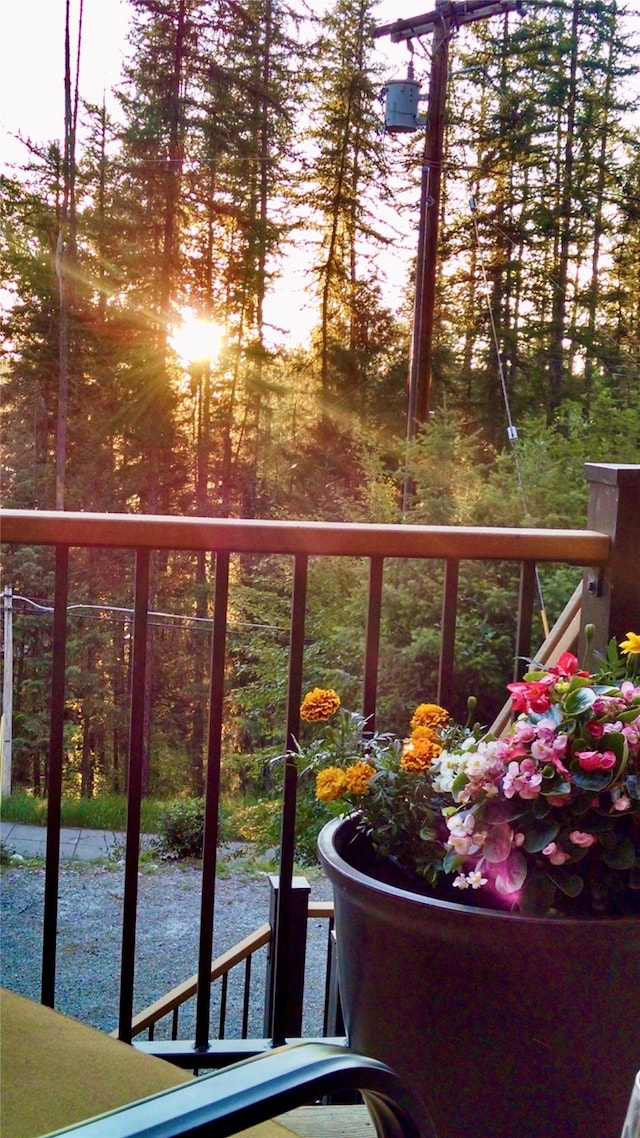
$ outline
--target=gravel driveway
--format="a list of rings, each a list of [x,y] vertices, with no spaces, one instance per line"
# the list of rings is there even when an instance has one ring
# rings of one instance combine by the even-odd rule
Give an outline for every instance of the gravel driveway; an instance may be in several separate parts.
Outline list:
[[[122,907],[124,888],[122,865],[77,865],[61,868],[57,961],[56,1008],[100,1029],[110,1031],[117,1027]],[[200,903],[200,871],[191,865],[164,864],[140,873],[134,1009],[139,1011],[197,971],[197,939]],[[2,962],[1,979],[2,985],[28,997],[39,999],[44,878],[44,869],[19,865],[2,871],[0,901]],[[266,874],[250,874],[227,868],[217,881],[214,939],[214,956],[227,950],[268,919],[270,890]],[[325,920],[309,922],[304,1035],[320,1034],[321,1025],[327,928]],[[263,994],[266,951],[262,949],[253,968],[249,1036],[262,1036]],[[242,976],[229,982],[227,1036],[239,1035]],[[316,870],[309,875],[312,900],[331,899],[331,886]],[[180,1020],[180,1037],[193,1038],[193,1006],[186,1005]],[[212,1001],[212,1034],[216,1034],[218,998],[214,990]],[[170,1024],[156,1033],[158,1039],[167,1036]]]

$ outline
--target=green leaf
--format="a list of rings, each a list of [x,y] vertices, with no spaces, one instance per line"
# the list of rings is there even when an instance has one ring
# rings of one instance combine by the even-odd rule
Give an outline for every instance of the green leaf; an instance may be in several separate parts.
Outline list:
[[[603,854],[603,860],[610,868],[618,870],[631,869],[636,863],[636,851],[633,843],[628,837],[622,837],[617,843],[613,850],[606,850]]]
[[[482,812],[482,820],[487,823],[493,825],[514,820],[521,816],[525,813],[521,802],[516,800],[516,796],[511,800],[488,800],[484,805]]]
[[[640,776],[636,775],[628,775],[625,783],[628,794],[635,799],[640,799]]]
[[[628,760],[628,744],[624,735],[619,732],[611,732],[606,735],[606,749],[612,751],[615,755],[618,761],[618,768],[623,761]]]
[[[591,708],[596,699],[596,695],[591,688],[580,688],[569,692],[564,703],[565,711],[568,716],[576,716],[582,714]]]
[[[454,796],[466,786],[468,782],[468,778],[464,772],[460,772],[456,777],[452,785],[452,792]]]
[[[531,802],[530,807],[532,816],[535,818],[541,819],[548,816],[552,808],[546,801],[542,791],[539,796]]]
[[[556,886],[568,897],[576,897],[582,892],[584,885],[583,879],[579,875],[570,873],[560,867],[556,868],[547,870],[547,875]]]
[[[611,782],[612,776],[611,772],[604,772],[596,771],[590,772],[584,771],[580,768],[576,768],[572,773],[573,784],[584,790],[589,790],[597,792],[604,790]]]
[[[546,847],[557,835],[560,829],[559,824],[552,821],[548,825],[540,827],[534,827],[526,832],[525,837],[524,847],[528,852],[535,853],[540,851]]]
[[[550,786],[542,786],[540,792],[542,796],[553,795],[560,795],[569,794],[571,790],[571,784],[565,780],[562,780]]]
[[[443,861],[443,871],[446,873],[450,873],[454,870],[460,868],[463,864],[463,858],[452,849],[445,854]]]
[[[530,872],[527,876],[520,897],[519,908],[521,912],[531,915],[539,915],[547,913],[552,905],[555,893],[555,884],[544,874]]]

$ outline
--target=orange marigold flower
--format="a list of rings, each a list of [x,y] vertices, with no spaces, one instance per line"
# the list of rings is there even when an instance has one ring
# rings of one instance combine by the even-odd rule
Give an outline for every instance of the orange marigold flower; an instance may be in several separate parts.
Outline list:
[[[370,764],[364,761],[359,761],[346,769],[346,782],[348,792],[357,795],[366,793],[371,779],[375,773],[375,768]]]
[[[406,771],[419,772],[427,770],[433,762],[442,752],[442,748],[428,727],[418,727],[413,732],[410,738],[404,745],[400,765],[401,769]]]
[[[411,726],[412,730],[419,727],[427,727],[434,728],[446,725],[450,718],[449,713],[443,708],[436,704],[422,703],[417,707],[411,722]]]
[[[336,713],[340,706],[340,698],[333,689],[323,689],[316,687],[305,695],[300,710],[301,719],[307,722],[320,722],[327,721]]]
[[[345,793],[347,786],[347,780],[345,772],[341,769],[336,767],[330,767],[318,773],[316,780],[316,797],[323,802],[330,802],[335,800]]]

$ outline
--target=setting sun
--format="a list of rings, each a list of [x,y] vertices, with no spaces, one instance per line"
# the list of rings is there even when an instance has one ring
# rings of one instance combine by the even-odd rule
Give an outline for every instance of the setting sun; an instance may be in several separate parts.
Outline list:
[[[224,333],[219,324],[197,316],[189,310],[184,310],[182,322],[173,329],[170,338],[173,349],[185,364],[201,362],[214,359],[219,355]]]

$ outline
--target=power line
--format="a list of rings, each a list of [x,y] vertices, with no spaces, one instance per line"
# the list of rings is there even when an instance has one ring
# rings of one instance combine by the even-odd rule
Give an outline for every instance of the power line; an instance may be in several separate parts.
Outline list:
[[[203,631],[213,628],[213,617],[202,617],[158,611],[149,611],[148,615],[154,627],[169,628],[183,628],[188,629],[194,626],[202,626]],[[103,619],[98,613],[120,614],[121,618],[120,623],[127,623],[133,620],[134,608],[101,604],[74,603],[67,606],[66,612],[82,616],[86,619],[99,621]],[[13,601],[21,601],[35,610],[32,614],[15,612],[15,616],[22,615],[43,616],[52,615],[54,611],[54,604],[41,602],[13,593]],[[289,635],[289,629],[266,624],[251,622],[235,621],[228,623],[228,627],[237,630],[254,630]],[[116,622],[112,616],[105,619]],[[161,623],[167,620],[171,623]]]

